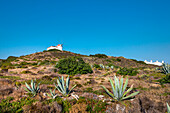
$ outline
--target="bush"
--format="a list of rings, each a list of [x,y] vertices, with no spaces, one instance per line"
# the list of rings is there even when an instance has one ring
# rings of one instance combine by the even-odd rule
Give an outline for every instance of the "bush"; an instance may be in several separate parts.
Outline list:
[[[159,81],[161,85],[168,83],[170,83],[170,74],[167,74],[166,76],[161,79],[158,80],[158,83]]]
[[[119,62],[122,60],[118,58],[115,60]]]
[[[59,70],[58,72],[61,74],[70,74],[68,75],[83,74],[91,73],[93,72],[89,64],[85,63],[81,57],[70,57],[62,59],[59,60],[57,66],[56,64],[56,68],[60,69]]]
[[[100,69],[100,65],[96,64],[94,64],[93,67],[98,69],[99,67]]]
[[[107,55],[103,54],[97,54],[93,55],[89,55],[89,56],[94,57],[103,58],[107,58]]]
[[[36,101],[37,100],[35,100],[31,98],[24,98],[26,97],[19,99],[21,100],[15,101],[17,102],[13,101],[14,99],[14,97],[7,97],[6,99],[2,99],[0,103],[0,112],[3,113],[16,113],[14,112],[18,113],[22,113],[23,111],[22,107],[25,105],[29,105]]]
[[[50,61],[49,60],[45,60],[41,62],[37,65],[49,65],[50,63]]]
[[[49,50],[46,51],[60,51],[62,50],[54,49],[51,49]],[[45,50],[44,52],[46,52]]]
[[[145,64],[145,65],[147,64],[143,61],[138,61],[134,59],[130,59],[137,63],[141,64]]]
[[[138,71],[137,70],[133,68],[128,68],[130,69],[126,68],[120,68],[119,72],[118,70],[117,73],[118,74],[123,75],[127,75],[134,76],[138,74]]]

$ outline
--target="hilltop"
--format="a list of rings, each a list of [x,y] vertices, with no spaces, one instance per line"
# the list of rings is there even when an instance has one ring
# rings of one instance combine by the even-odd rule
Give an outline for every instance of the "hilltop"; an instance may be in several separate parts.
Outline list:
[[[148,112],[153,113],[155,112],[160,113],[166,111],[166,102],[169,102],[168,99],[170,100],[170,93],[169,84],[160,84],[159,80],[167,76],[162,72],[161,67],[158,66],[145,64],[143,61],[138,61],[134,59],[129,59],[121,57],[108,56],[104,54],[87,55],[83,55],[67,51],[52,50],[48,51],[44,51],[18,57],[11,56],[4,60],[0,60],[0,98],[1,102],[0,107],[1,109],[4,99],[9,99],[6,97],[12,97],[11,103],[20,100],[18,99],[27,98],[30,102],[29,96],[23,88],[26,81],[29,85],[31,81],[36,78],[38,83],[41,81],[40,89],[41,89],[40,97],[36,96],[33,100],[30,105],[24,106],[23,105],[17,108],[12,107],[18,110],[19,109],[24,112],[32,110],[37,110],[42,107],[48,106],[52,109],[63,109],[63,111],[66,109],[73,113],[94,111],[94,112],[101,111],[110,113],[114,111],[115,113],[122,112]],[[70,75],[70,85],[78,84],[76,88],[75,86],[74,93],[83,99],[77,101],[70,97],[67,97],[68,101],[63,100],[60,103],[57,99],[58,104],[54,108],[54,102],[50,101],[47,101],[49,98],[43,94],[47,92],[49,93],[49,89],[55,89],[54,83],[58,83],[57,82],[58,77],[64,76],[65,79],[69,74],[62,74],[59,70],[61,66],[56,66],[58,65],[64,65],[66,72],[70,73],[69,68],[75,69],[73,62],[78,62],[77,65],[80,66],[77,70],[76,74]],[[120,77],[129,78],[128,87],[130,87],[133,83],[134,89],[130,93],[137,91],[141,92],[132,99],[126,100],[123,102],[128,106],[124,106],[124,104],[112,102],[108,101],[112,98],[109,97],[101,86],[102,85],[106,87],[111,91],[110,83],[108,77],[113,79],[115,75],[120,78]],[[89,68],[93,70],[85,74],[79,74],[84,65],[90,66],[83,71],[87,71]],[[66,62],[62,64],[61,59],[65,59],[67,58],[71,58],[69,62],[73,65],[66,67]],[[6,111],[10,111],[10,107],[5,109]],[[56,92],[57,94],[61,96],[57,90]],[[68,103],[68,106],[64,105]],[[96,103],[99,106],[95,106]],[[89,101],[88,99],[93,99]],[[88,105],[89,102],[91,106]],[[105,102],[102,100],[106,100]]]

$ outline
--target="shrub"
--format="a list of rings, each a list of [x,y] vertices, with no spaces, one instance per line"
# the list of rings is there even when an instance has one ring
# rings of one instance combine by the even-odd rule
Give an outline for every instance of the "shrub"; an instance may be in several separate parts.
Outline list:
[[[25,105],[29,105],[36,101],[37,100],[35,100],[31,98],[26,98],[26,97],[19,99],[21,100],[15,101],[13,101],[14,99],[13,97],[7,97],[6,99],[2,99],[0,103],[0,113],[22,113],[23,111],[22,107]],[[13,102],[11,102],[12,100]]]
[[[122,60],[118,58],[115,60],[119,62]]]
[[[161,79],[158,80],[158,83],[159,81],[161,85],[168,83],[170,83],[170,74],[167,74],[166,76]]]
[[[97,54],[93,55],[89,55],[89,56],[94,57],[103,58],[107,58],[107,55],[103,54]]]
[[[21,74],[32,74],[32,72],[27,70],[26,71],[22,71]]]
[[[93,67],[98,69],[99,67],[100,69],[100,65],[96,64],[94,64]]]
[[[14,68],[12,64],[9,62],[5,62],[1,64],[1,69],[7,69]]]
[[[50,61],[46,60],[45,60],[41,62],[37,65],[49,65],[50,63]]]
[[[85,63],[82,58],[78,57],[67,57],[69,58],[60,59],[57,64],[56,67],[57,68],[60,70],[58,72],[61,74],[70,74],[68,75],[83,74],[91,73],[93,72],[89,64]]]
[[[138,61],[135,59],[130,59],[137,63],[141,64],[145,64],[145,65],[147,64],[143,61]]]
[[[128,68],[130,69],[126,68],[120,68],[119,72],[118,70],[117,73],[118,74],[123,75],[127,75],[134,76],[138,74],[138,71],[137,70],[133,68]]]
[[[49,50],[46,51],[60,51],[62,50],[54,49],[51,49]],[[46,52],[45,50],[44,52]]]

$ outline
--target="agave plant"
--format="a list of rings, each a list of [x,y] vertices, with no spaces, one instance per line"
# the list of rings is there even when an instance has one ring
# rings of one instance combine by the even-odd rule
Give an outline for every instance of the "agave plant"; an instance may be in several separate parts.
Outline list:
[[[36,78],[35,81],[31,80],[31,87],[25,82],[26,87],[23,87],[27,92],[33,94],[33,97],[37,95],[40,91],[39,84],[40,86],[40,81],[37,86],[36,88]]]
[[[170,113],[170,107],[167,102],[167,113]]]
[[[113,83],[113,80],[109,78],[112,88],[113,93],[112,93],[107,89],[103,86],[102,85],[103,89],[107,92],[107,94],[113,98],[113,100],[117,101],[121,101],[129,98],[138,94],[140,92],[135,92],[127,96],[126,96],[128,92],[129,92],[133,89],[133,85],[131,85],[131,87],[127,90],[126,90],[128,82],[128,78],[127,78],[125,83],[123,86],[123,78],[120,79],[120,83],[119,80],[115,75],[114,79],[115,83]]]
[[[165,74],[169,74],[170,72],[170,66],[167,62],[167,64],[163,63],[162,68],[162,69]]]
[[[60,79],[60,76],[58,80],[57,78],[57,84],[59,85],[54,84],[57,89],[60,93],[62,93],[63,96],[68,96],[72,90],[77,86],[75,84],[69,91],[69,87],[70,81],[69,76],[67,77],[66,82],[65,84],[64,78],[63,75]]]
[[[50,94],[47,93],[47,94],[50,98],[55,99],[57,96],[56,92],[55,94],[55,89],[52,91],[50,88]]]

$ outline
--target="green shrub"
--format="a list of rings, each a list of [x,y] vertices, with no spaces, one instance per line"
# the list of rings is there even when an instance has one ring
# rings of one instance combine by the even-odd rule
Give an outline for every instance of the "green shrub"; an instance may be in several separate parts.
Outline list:
[[[9,62],[5,62],[1,64],[1,69],[9,69],[14,68],[12,64]]]
[[[159,81],[161,85],[168,83],[170,83],[170,74],[167,74],[166,76],[158,80],[158,83]]]
[[[7,97],[6,99],[2,99],[0,103],[0,113],[22,113],[23,111],[22,107],[25,105],[29,105],[36,101],[37,100],[35,100],[32,98],[26,98],[26,97],[19,99],[21,100],[15,101],[13,101],[14,99],[13,97]],[[11,102],[12,100],[13,102]]]
[[[26,71],[22,71],[21,74],[32,74],[32,72],[27,70]]]
[[[103,58],[107,58],[107,55],[103,54],[97,54],[93,55],[89,55],[89,56],[94,57]]]
[[[56,64],[56,68],[60,69],[59,70],[58,72],[61,74],[70,74],[68,75],[83,74],[91,73],[93,72],[89,64],[85,63],[81,57],[70,57],[62,59],[59,60],[57,66]]]
[[[119,62],[122,60],[118,58],[115,60]]]
[[[51,49],[49,50],[46,51],[60,51],[62,50],[54,49]],[[44,52],[46,52],[45,50]]]
[[[8,62],[10,62],[15,60],[19,57],[12,56],[10,56],[5,60]]]
[[[99,67],[100,69],[100,65],[96,64],[94,64],[93,67],[98,69]]]
[[[133,68],[128,68],[130,69],[123,67],[125,68],[120,68],[119,72],[118,70],[117,73],[118,74],[123,75],[127,75],[134,76],[138,74],[138,71],[137,70]]]
[[[17,76],[0,76],[0,78],[6,78],[12,80],[20,80],[21,78]]]
[[[147,64],[143,61],[138,61],[135,59],[130,59],[137,63],[144,64],[146,65]]]
[[[50,63],[50,61],[48,60],[43,60],[45,61],[41,61],[41,62],[37,64],[40,65],[49,65]]]

